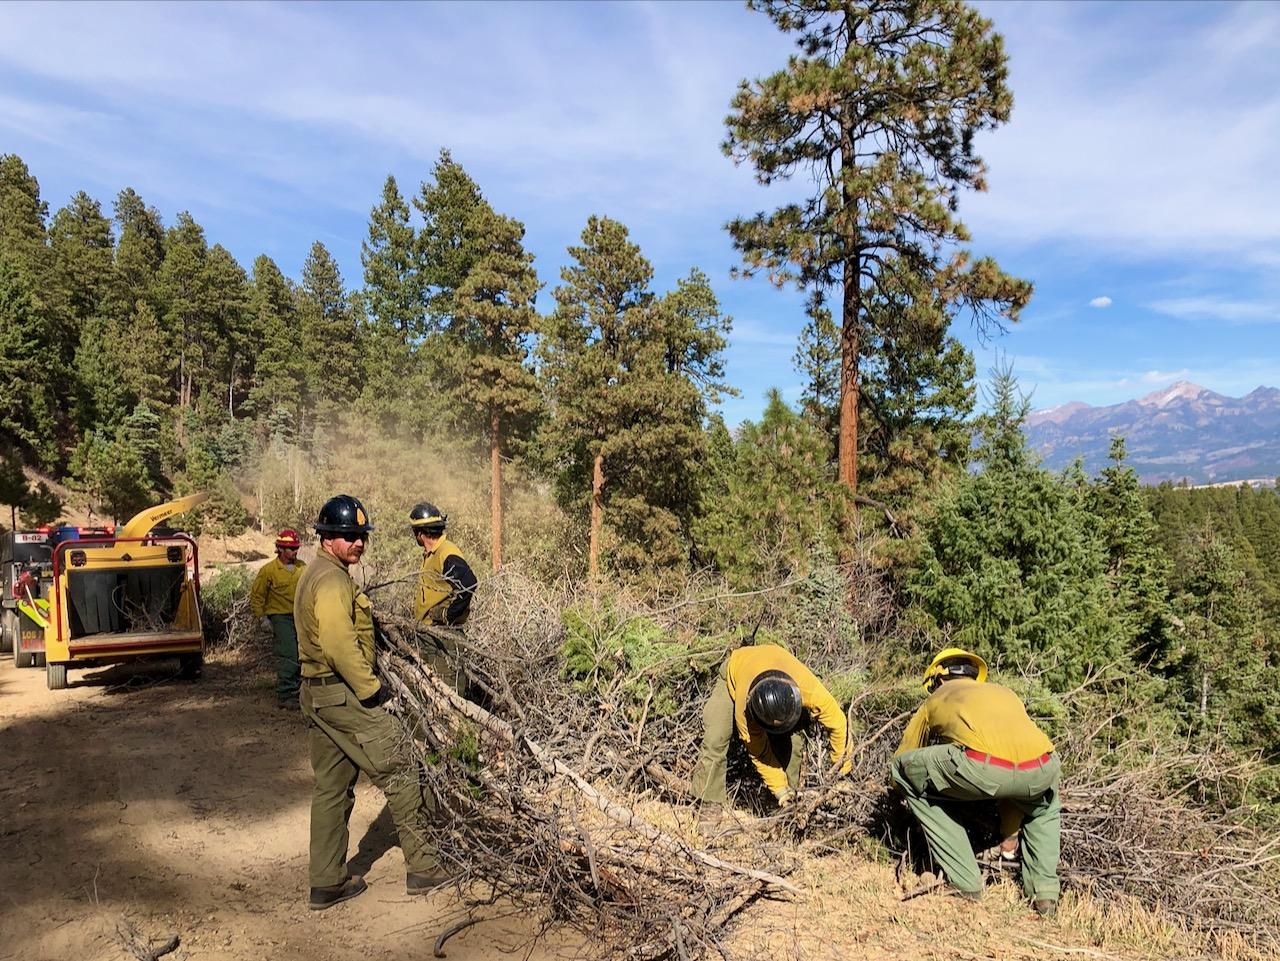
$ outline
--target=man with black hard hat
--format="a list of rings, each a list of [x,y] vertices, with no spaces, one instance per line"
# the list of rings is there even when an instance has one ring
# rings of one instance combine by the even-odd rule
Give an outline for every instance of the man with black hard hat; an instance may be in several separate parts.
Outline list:
[[[719,681],[703,710],[704,734],[692,780],[693,795],[702,803],[702,821],[709,822],[721,813],[727,797],[727,754],[734,732],[745,743],[755,767],[781,807],[796,800],[803,749],[803,729],[810,720],[825,728],[833,764],[846,756],[847,721],[839,705],[813,673],[791,654],[776,645],[763,644],[738,648],[728,658]],[[848,773],[850,763],[846,759],[840,773]]]
[[[923,685],[928,696],[908,724],[891,765],[891,777],[923,829],[934,861],[940,866],[955,894],[975,900],[981,897],[983,879],[966,830],[957,816],[957,802],[999,802],[1003,834],[1011,840],[1021,836],[1023,887],[1037,914],[1055,914],[1061,885],[1056,872],[1060,853],[1061,804],[1059,794],[1060,764],[1051,741],[1030,718],[1020,698],[1012,690],[987,682],[988,668],[982,657],[958,647],[939,651],[923,674]]]
[[[348,821],[354,804],[354,786],[361,770],[385,793],[397,828],[407,870],[406,889],[409,894],[427,893],[441,882],[439,858],[421,831],[427,806],[414,761],[404,753],[404,732],[382,706],[390,697],[375,673],[375,631],[370,601],[350,577],[348,566],[359,562],[374,526],[359,499],[343,494],[333,497],[322,506],[314,527],[321,541],[316,557],[299,578],[294,610],[302,675],[301,708],[307,723],[310,755],[315,781],[311,812],[310,871],[310,909],[321,910],[362,893],[366,886],[361,876],[347,876]]]
[[[414,506],[410,513],[410,523],[413,536],[424,552],[414,616],[420,621],[439,626],[461,626],[467,622],[471,603],[478,581],[459,548],[446,537],[447,516],[431,503],[423,502]]]
[[[413,536],[424,552],[415,603],[415,616],[420,623],[435,628],[460,628],[469,618],[471,602],[478,582],[476,577],[460,550],[446,537],[447,515],[429,501],[415,504],[410,513],[410,525]],[[433,632],[428,640],[427,658],[433,669],[460,694],[466,694],[467,681],[458,654],[456,640],[446,632]]]

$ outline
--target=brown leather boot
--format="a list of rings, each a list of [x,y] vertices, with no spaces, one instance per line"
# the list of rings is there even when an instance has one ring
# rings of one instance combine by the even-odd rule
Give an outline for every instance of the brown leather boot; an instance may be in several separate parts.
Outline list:
[[[406,894],[411,895],[426,895],[450,882],[453,878],[441,868],[431,872],[407,872],[406,877]]]
[[[1057,901],[1048,899],[1038,899],[1033,902],[1033,908],[1036,913],[1043,917],[1055,917],[1057,909]]]
[[[310,888],[309,910],[323,910],[341,902],[355,897],[366,890],[367,886],[362,877],[357,875],[347,878],[342,884]]]

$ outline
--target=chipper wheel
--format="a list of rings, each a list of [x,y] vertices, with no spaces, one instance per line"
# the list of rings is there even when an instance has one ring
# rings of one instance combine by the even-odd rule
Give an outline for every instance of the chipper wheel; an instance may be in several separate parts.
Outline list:
[[[51,690],[61,690],[67,688],[67,665],[64,663],[52,663],[46,662],[47,687]]]

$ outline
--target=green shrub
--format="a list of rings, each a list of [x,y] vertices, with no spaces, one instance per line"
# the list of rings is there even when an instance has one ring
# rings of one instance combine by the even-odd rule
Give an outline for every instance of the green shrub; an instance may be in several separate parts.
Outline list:
[[[565,634],[561,650],[563,662],[562,675],[581,691],[595,691],[604,696],[619,695],[637,710],[647,702],[650,716],[662,717],[673,713],[682,702],[676,695],[683,686],[714,669],[724,655],[725,643],[721,638],[702,637],[695,634],[670,636],[651,618],[625,615],[607,598],[594,609],[586,603],[567,608],[561,613]]]

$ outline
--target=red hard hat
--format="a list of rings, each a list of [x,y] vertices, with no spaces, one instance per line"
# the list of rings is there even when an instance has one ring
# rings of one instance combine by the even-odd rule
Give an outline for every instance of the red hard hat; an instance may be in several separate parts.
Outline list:
[[[301,542],[298,533],[292,529],[285,529],[280,531],[275,542],[276,548],[297,549],[301,547]]]

